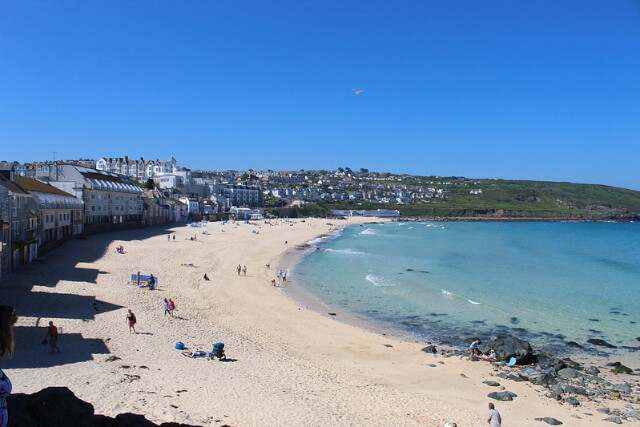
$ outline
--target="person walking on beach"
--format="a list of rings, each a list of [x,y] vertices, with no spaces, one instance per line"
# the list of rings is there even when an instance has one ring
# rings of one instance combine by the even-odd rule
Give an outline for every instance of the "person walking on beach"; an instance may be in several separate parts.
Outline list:
[[[175,309],[175,304],[172,299],[169,299],[168,305],[169,311],[169,313],[172,318],[174,317],[173,312]]]
[[[164,315],[170,314],[169,311],[169,303],[167,299],[168,298],[165,298],[163,303],[164,307]]]
[[[240,275],[242,270],[242,268],[240,264],[239,264],[236,269],[238,275]]]
[[[17,320],[17,315],[14,307],[7,305],[0,305],[0,358],[4,357],[11,358],[14,350],[14,335],[13,328]],[[6,399],[10,394],[12,390],[12,385],[9,379],[0,368],[0,427],[6,427],[8,422],[8,413]]]
[[[246,276],[247,270],[247,269],[246,265],[245,265],[242,270],[243,271],[243,275]]]
[[[138,334],[135,330],[135,325],[137,321],[135,314],[133,313],[131,309],[129,309],[126,318],[129,328],[131,334],[132,329],[134,333]]]
[[[171,236],[170,232],[168,235],[167,233],[167,241],[170,241]]]
[[[137,285],[140,286],[141,274],[139,270],[137,273]]]
[[[51,347],[51,354],[53,354],[55,350],[61,351],[60,350],[57,346],[58,335],[58,331],[57,328],[54,324],[52,320],[51,322],[50,320],[46,335],[45,336],[45,341],[49,338],[49,343]]]
[[[172,238],[175,243],[175,234],[173,234]]]
[[[492,427],[501,427],[501,417],[499,413],[495,408],[494,404],[489,402],[488,406],[489,410],[487,422]]]

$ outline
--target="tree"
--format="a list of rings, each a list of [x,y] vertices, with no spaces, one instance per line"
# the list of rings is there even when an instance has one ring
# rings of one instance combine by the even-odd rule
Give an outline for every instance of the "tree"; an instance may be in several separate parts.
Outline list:
[[[149,178],[144,185],[144,188],[149,189],[154,189],[154,181],[150,178]]]
[[[344,171],[345,170],[341,167],[338,167],[338,172],[343,173]]]
[[[369,172],[369,170],[365,168],[360,168],[360,172],[363,174],[368,174]]]

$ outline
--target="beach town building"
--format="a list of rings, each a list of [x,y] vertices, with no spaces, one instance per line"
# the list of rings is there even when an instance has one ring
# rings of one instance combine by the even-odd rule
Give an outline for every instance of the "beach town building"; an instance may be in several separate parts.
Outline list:
[[[142,225],[143,207],[142,194],[143,190],[123,175],[91,169],[79,165],[61,164],[50,170],[50,175],[42,179],[53,186],[73,195],[84,202],[84,232],[90,233],[137,227]]]
[[[37,204],[37,211],[29,213],[36,216],[38,230],[37,237],[37,250],[41,253],[45,250],[59,245],[73,236],[83,233],[82,217],[83,213],[83,202],[70,194],[52,186],[31,178],[18,176],[14,176],[14,181],[34,198]]]
[[[260,220],[264,218],[263,213],[261,210],[239,207],[235,207],[231,207],[229,214],[231,219],[240,220]]]
[[[192,217],[201,213],[200,204],[200,199],[196,196],[184,196],[179,199],[180,202],[184,204],[187,208],[188,217]]]
[[[164,203],[169,209],[169,222],[182,222],[188,220],[188,210],[186,205],[179,200],[174,198],[165,198]]]
[[[34,201],[29,193],[13,181],[13,172],[6,170],[0,170],[0,187],[4,187],[6,196],[0,199],[1,209],[3,213],[3,222],[7,222],[10,230],[7,245],[9,252],[7,261],[7,271],[15,271],[32,261],[37,255],[37,216],[34,212],[38,209]]]

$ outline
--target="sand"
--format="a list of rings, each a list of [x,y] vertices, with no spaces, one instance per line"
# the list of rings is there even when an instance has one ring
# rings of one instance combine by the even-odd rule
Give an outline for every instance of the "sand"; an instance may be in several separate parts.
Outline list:
[[[208,223],[206,228],[179,226],[170,229],[154,228],[90,236],[87,240],[73,240],[46,255],[46,260],[10,277],[0,285],[0,303],[14,304],[20,317],[16,331],[17,347],[13,360],[0,363],[14,384],[14,392],[34,392],[49,386],[65,386],[95,406],[96,412],[112,416],[122,412],[142,413],[155,422],[173,421],[201,425],[275,426],[378,425],[410,425],[441,426],[446,422],[457,422],[459,426],[486,425],[488,393],[498,390],[481,382],[494,379],[519,396],[513,402],[495,402],[506,426],[544,425],[533,418],[551,416],[573,426],[606,425],[596,407],[617,405],[590,403],[573,409],[544,397],[542,387],[496,379],[493,365],[421,353],[422,343],[404,341],[343,323],[339,318],[305,308],[271,285],[282,255],[330,230],[326,220],[308,219],[304,222],[264,225]],[[214,342],[224,342],[229,362],[185,358],[174,346],[179,340],[192,349],[210,350]],[[49,319],[62,329],[59,353],[49,355],[49,347],[41,344]],[[159,290],[147,291],[127,282],[136,271],[159,277]],[[129,334],[125,316],[130,307],[138,318],[137,334]],[[176,303],[175,319],[164,315],[162,300],[171,297]],[[247,277],[236,275],[236,265],[247,265]],[[340,225],[364,220],[331,220],[331,224]],[[125,255],[113,252],[119,243],[125,246]],[[176,241],[167,241],[167,232],[175,233]],[[198,241],[184,240],[195,235]],[[201,279],[206,272],[211,281]]]

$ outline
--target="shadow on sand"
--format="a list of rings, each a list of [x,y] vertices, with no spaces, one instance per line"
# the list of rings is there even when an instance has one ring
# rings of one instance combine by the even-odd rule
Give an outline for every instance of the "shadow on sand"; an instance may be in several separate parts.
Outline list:
[[[109,273],[78,264],[91,264],[115,248],[115,241],[126,242],[145,239],[168,233],[167,226],[155,227],[120,231],[89,236],[85,239],[74,239],[47,253],[44,262],[34,262],[23,270],[6,277],[0,285],[0,304],[9,304],[15,307],[19,317],[33,317],[37,319],[35,326],[21,326],[15,328],[16,350],[14,357],[2,366],[8,368],[28,368],[47,367],[91,360],[93,354],[109,354],[110,352],[105,342],[99,339],[84,339],[80,333],[62,333],[59,340],[60,353],[50,354],[50,346],[40,344],[46,332],[47,324],[39,319],[79,319],[87,321],[94,320],[97,314],[117,310],[123,307],[102,301],[90,296],[33,291],[33,286],[55,287],[60,281],[69,281],[96,284],[98,275]]]

